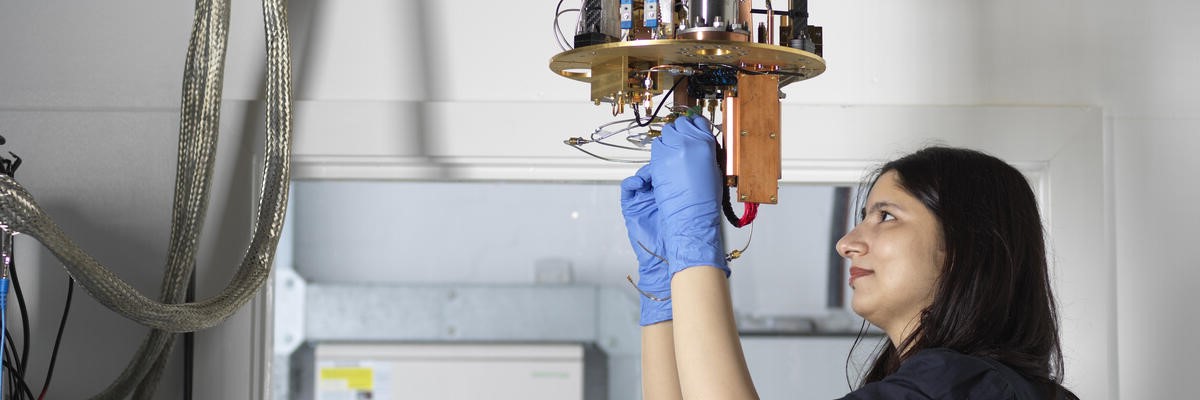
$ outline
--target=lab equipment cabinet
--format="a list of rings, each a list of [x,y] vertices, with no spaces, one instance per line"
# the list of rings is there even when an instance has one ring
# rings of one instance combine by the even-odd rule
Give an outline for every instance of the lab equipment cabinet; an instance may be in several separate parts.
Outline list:
[[[315,343],[302,349],[295,355],[301,359],[294,363],[294,382],[298,383],[297,398],[309,400],[377,400],[427,399],[464,400],[472,399],[571,400],[588,400],[607,399],[605,356],[595,346],[581,343],[435,343]]]

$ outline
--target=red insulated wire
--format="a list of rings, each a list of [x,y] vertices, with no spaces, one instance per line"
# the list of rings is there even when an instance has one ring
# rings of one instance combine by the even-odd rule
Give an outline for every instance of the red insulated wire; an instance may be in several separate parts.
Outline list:
[[[738,222],[738,227],[743,227],[753,222],[756,216],[758,208],[759,203],[747,202],[744,205],[744,212],[742,216]]]

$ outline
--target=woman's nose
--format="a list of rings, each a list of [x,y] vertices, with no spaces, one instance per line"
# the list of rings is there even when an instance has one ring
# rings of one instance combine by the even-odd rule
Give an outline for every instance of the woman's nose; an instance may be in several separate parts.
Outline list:
[[[856,227],[839,239],[835,245],[835,250],[843,257],[848,259],[866,253],[867,249],[866,243],[861,238],[861,234]]]

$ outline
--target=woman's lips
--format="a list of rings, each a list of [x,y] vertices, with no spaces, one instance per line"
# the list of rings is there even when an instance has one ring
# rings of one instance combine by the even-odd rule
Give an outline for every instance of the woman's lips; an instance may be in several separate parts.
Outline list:
[[[850,274],[849,281],[849,285],[853,286],[854,281],[859,278],[870,275],[874,274],[874,271],[859,267],[851,267],[849,272]]]

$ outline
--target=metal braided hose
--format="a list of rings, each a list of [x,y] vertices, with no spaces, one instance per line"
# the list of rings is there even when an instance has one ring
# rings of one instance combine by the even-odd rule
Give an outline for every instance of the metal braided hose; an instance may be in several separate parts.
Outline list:
[[[159,300],[165,303],[182,303],[188,278],[195,267],[196,243],[201,231],[206,212],[217,138],[229,20],[229,0],[216,1],[198,0],[195,6],[195,14],[186,57],[182,88],[181,110],[176,178],[172,216],[172,224],[166,268],[162,282]],[[133,398],[145,398],[151,396],[156,388],[163,368],[171,353],[176,336],[170,332],[154,329],[146,336],[122,373],[94,399],[125,399],[136,389]]]
[[[155,329],[146,339],[124,373],[97,398],[124,398],[135,383],[141,382],[135,397],[148,399],[158,381],[158,374],[145,374],[155,365],[161,365],[168,356],[175,333],[195,331],[217,325],[242,307],[264,283],[268,275],[286,210],[290,163],[291,104],[290,55],[287,32],[285,0],[263,0],[267,44],[266,135],[263,183],[251,244],[229,285],[214,297],[199,302],[180,304],[188,275],[195,266],[195,249],[205,215],[214,159],[228,22],[229,0],[198,0],[185,71],[180,130],[180,139],[170,248],[160,302],[145,297],[79,248],[38,205],[27,191],[9,177],[0,177],[0,215],[15,231],[32,236],[48,248],[87,292],[107,307],[132,320]]]
[[[291,90],[290,79],[290,52],[287,27],[286,0],[267,0],[263,2],[264,23],[267,39],[267,76],[265,92],[268,110],[281,105],[290,105]],[[164,334],[167,340],[159,356],[133,394],[133,398],[139,400],[152,398],[164,368],[170,356],[174,341],[178,337],[155,329],[147,339],[148,343],[158,334]],[[176,302],[182,301],[187,277],[191,270],[180,269],[175,282],[176,296],[170,300]],[[271,119],[272,115],[268,114],[267,132],[285,128],[290,133],[291,120],[289,111],[284,118]],[[285,197],[288,189],[284,188],[282,193]],[[169,283],[164,279],[164,286]],[[286,196],[282,201],[286,204]],[[290,107],[284,110],[290,111]]]

